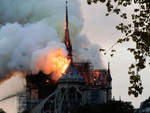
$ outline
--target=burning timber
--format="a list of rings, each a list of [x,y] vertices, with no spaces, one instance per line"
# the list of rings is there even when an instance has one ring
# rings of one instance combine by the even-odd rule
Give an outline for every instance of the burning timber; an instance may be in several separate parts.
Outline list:
[[[64,61],[68,63],[67,64],[61,63],[62,65],[58,67],[62,67],[61,73],[57,71],[49,74],[47,75],[42,72],[39,73],[35,75],[27,75],[26,78],[27,83],[26,88],[26,92],[18,96],[19,104],[18,109],[18,113],[22,113],[25,110],[29,111],[32,113],[72,113],[75,108],[79,105],[89,103],[89,104],[93,104],[105,102],[111,100],[111,88],[112,90],[111,82],[112,80],[109,67],[108,65],[108,69],[100,69],[94,70],[92,66],[89,62],[73,62],[72,57],[72,46],[70,40],[69,33],[68,12],[67,5],[67,1],[66,3],[66,8],[65,29],[65,40],[64,42],[66,46],[68,53],[67,60]],[[61,57],[57,62],[58,63],[62,62],[61,61]]]

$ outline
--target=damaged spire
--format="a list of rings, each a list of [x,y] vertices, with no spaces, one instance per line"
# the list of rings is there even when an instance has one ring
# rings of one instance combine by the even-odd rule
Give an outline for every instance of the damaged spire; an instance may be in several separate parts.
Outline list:
[[[70,40],[69,32],[69,28],[68,25],[69,27],[68,13],[68,9],[67,5],[68,1],[66,1],[66,11],[65,24],[65,43],[68,53],[69,60],[70,58],[72,61],[72,46]]]

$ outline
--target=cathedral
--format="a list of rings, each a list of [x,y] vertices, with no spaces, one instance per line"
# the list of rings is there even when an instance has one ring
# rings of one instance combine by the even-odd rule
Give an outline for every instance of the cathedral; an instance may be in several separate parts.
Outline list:
[[[44,75],[41,71],[39,74],[35,75],[31,75],[26,77],[27,83],[26,93],[19,96],[18,97],[19,104],[18,107],[18,113],[22,113],[22,111],[26,110],[32,113],[72,113],[76,107],[80,105],[87,104],[94,104],[106,102],[110,100],[112,96],[111,93],[112,86],[111,83],[112,80],[109,67],[108,65],[108,69],[93,69],[90,63],[88,62],[73,62],[72,59],[72,46],[70,41],[69,32],[68,10],[67,5],[67,1],[66,4],[66,8],[65,27],[65,44],[68,52],[68,56],[71,60],[71,62],[68,68],[61,78],[56,82],[58,83],[53,84],[52,85],[53,81],[51,81],[47,75]],[[48,80],[52,83],[50,85],[49,82],[44,82]]]

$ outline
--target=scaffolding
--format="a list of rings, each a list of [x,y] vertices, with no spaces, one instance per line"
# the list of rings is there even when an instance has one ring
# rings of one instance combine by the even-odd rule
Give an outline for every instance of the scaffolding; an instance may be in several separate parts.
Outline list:
[[[84,62],[73,62],[73,64],[76,68],[81,74],[81,76],[82,74],[84,78],[87,85],[91,82],[89,82],[90,80],[90,71],[93,70],[93,65],[92,67],[91,63],[87,62],[82,63]]]
[[[27,102],[26,104],[27,98],[27,97],[25,93],[21,93],[23,94],[19,94],[17,97],[17,100],[18,104],[17,113],[24,113],[22,112],[26,110]]]

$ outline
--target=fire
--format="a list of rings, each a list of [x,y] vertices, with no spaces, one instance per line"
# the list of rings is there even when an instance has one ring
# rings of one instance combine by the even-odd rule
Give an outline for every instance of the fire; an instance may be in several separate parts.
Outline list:
[[[57,56],[52,58],[53,62],[54,62],[54,70],[55,70],[55,72],[58,72],[62,74],[65,73],[66,69],[67,69],[70,63],[70,60],[67,59],[67,57],[63,57],[63,56]],[[56,51],[56,53],[53,54],[59,54],[59,53],[57,53],[57,52],[62,52],[59,50]],[[61,53],[60,53],[61,54]]]
[[[71,60],[67,58],[66,54],[65,53],[62,49],[58,49],[54,51],[49,54],[48,55],[47,57],[50,62],[50,65],[46,65],[49,67],[47,67],[49,71],[53,73],[52,79],[55,81],[57,81],[62,75],[63,74],[65,73],[67,69],[70,64]]]

